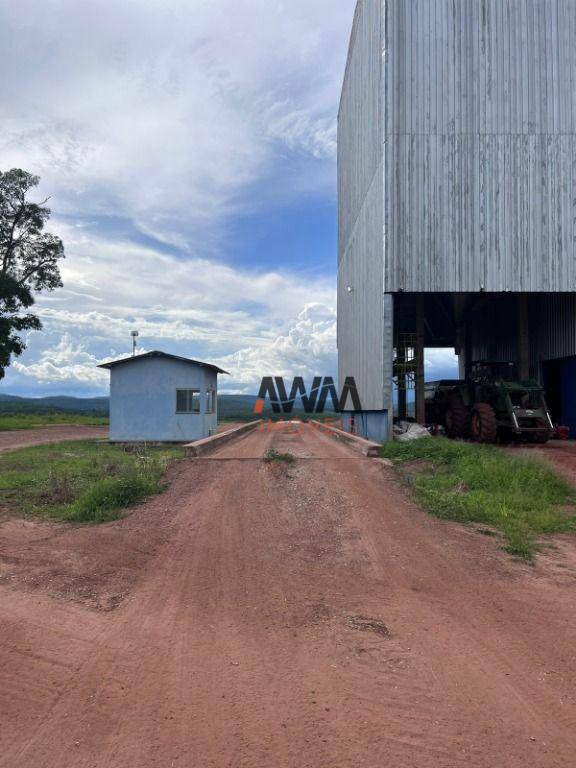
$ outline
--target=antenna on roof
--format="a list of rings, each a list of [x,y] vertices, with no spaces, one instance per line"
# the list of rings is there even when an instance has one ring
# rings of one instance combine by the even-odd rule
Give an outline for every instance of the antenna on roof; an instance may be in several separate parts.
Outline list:
[[[132,332],[131,330],[132,344],[132,355],[134,356],[136,355],[136,351],[137,339],[139,337],[139,333],[137,330],[133,330]]]

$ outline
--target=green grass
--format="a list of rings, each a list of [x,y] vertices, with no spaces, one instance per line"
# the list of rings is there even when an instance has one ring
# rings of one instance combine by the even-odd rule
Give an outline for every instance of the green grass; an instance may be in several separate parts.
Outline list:
[[[184,455],[181,448],[151,448],[128,452],[121,447],[95,441],[79,441],[32,447],[0,455],[0,506],[10,513],[39,516],[72,522],[98,523],[118,519],[126,508],[164,489],[162,478],[169,462]]]
[[[466,523],[480,523],[496,529],[504,536],[506,550],[514,555],[530,561],[538,549],[538,538],[542,535],[576,530],[576,492],[569,483],[561,478],[544,462],[534,457],[516,456],[494,446],[482,446],[439,438],[431,438],[407,443],[390,443],[382,447],[382,456],[390,459],[401,468],[408,462],[420,461],[419,465],[405,468],[405,475],[413,488],[416,499],[427,511],[438,517]]]
[[[295,462],[295,458],[292,454],[288,453],[280,453],[273,449],[269,449],[264,458],[265,463],[281,463],[292,464]]]
[[[33,429],[46,426],[57,425],[107,426],[109,422],[107,416],[69,413],[62,412],[48,413],[0,413],[0,431],[22,430]]]

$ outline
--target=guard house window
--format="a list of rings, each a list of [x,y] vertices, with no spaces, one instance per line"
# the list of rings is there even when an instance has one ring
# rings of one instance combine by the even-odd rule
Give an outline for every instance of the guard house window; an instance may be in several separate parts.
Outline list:
[[[192,389],[183,389],[177,390],[176,405],[176,413],[183,413],[200,414],[200,391]]]
[[[215,394],[214,390],[208,390],[206,393],[206,414],[213,414],[215,411]]]

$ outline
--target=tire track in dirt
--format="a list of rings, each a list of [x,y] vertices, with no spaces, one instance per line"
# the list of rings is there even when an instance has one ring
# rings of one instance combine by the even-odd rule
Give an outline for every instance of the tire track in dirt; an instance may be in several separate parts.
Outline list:
[[[557,642],[557,633],[550,634],[550,627],[538,617],[538,604],[533,602],[531,616],[516,609],[513,587],[494,611],[500,590],[516,586],[483,573],[469,573],[466,548],[446,553],[444,543],[424,535],[426,528],[461,534],[453,527],[423,518],[420,510],[412,509],[418,518],[414,527],[403,491],[394,490],[394,483],[391,477],[387,492],[389,507],[383,497],[380,504],[366,503],[361,520],[370,524],[362,539],[372,544],[373,561],[381,569],[386,561],[384,556],[389,539],[402,540],[403,546],[385,570],[394,572],[392,587],[399,597],[387,606],[391,616],[403,610],[410,621],[409,636],[420,635],[430,646],[427,653],[430,670],[439,670],[444,698],[451,679],[473,685],[488,700],[492,698],[492,706],[486,709],[492,729],[498,730],[502,723],[508,723],[509,735],[516,730],[520,739],[523,728],[518,728],[517,711],[511,719],[508,708],[515,705],[530,736],[523,739],[527,742],[536,734],[539,741],[563,739],[574,725],[573,697],[569,713],[562,700],[561,691],[545,690],[534,682],[535,672],[550,663],[549,654]],[[368,477],[359,478],[353,470],[348,478],[341,478],[341,483],[360,502]],[[572,644],[568,644],[562,649],[569,664],[563,663],[565,680],[573,694],[574,685]],[[574,640],[574,612],[572,608],[564,622],[560,622]],[[366,472],[373,474],[383,470],[372,465]],[[465,732],[474,733],[474,725],[468,722]],[[346,474],[351,465],[343,465],[338,472]],[[426,670],[422,669],[418,677],[426,680]],[[540,628],[541,642],[534,642],[538,633]],[[381,513],[384,508],[388,514],[383,518]],[[462,712],[468,708],[463,700]]]
[[[1,669],[10,668],[12,693],[21,670],[25,681],[20,698],[0,693],[1,712],[7,716],[0,767],[121,768],[191,765],[295,768],[393,765],[397,768],[472,766],[568,766],[575,751],[574,608],[569,590],[535,576],[496,551],[494,542],[452,525],[433,520],[415,508],[394,476],[379,462],[358,458],[339,443],[311,426],[297,433],[283,426],[225,447],[215,459],[184,462],[176,482],[155,509],[171,508],[171,536],[150,560],[131,597],[113,613],[98,614],[74,605],[1,589],[0,618],[12,628],[0,646]],[[349,617],[380,619],[390,631],[390,637],[355,630]],[[293,466],[259,460],[270,447],[300,457]],[[556,670],[554,679],[539,680],[543,665]]]

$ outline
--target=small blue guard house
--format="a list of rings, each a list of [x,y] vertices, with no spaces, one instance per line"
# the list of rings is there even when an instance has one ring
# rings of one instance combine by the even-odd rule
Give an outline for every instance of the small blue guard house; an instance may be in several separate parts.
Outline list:
[[[110,423],[109,438],[111,442],[146,442],[186,443],[208,437],[216,431],[218,419],[217,381],[218,375],[227,373],[214,365],[157,351],[105,363],[98,367],[110,370]]]

